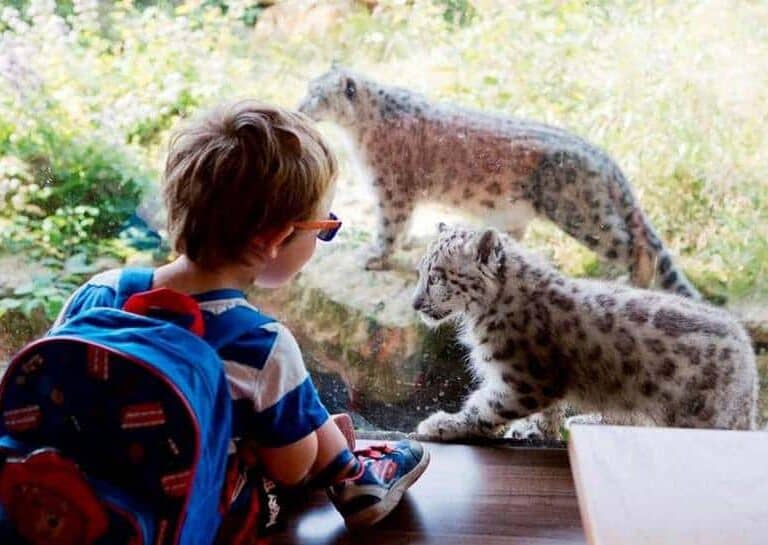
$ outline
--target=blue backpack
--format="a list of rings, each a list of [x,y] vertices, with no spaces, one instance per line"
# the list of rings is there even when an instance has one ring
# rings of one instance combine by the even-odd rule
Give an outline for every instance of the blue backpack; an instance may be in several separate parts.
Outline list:
[[[222,497],[231,433],[232,403],[217,348],[204,340],[202,313],[193,298],[165,289],[145,291],[151,284],[151,273],[126,270],[120,278],[116,308],[98,307],[85,311],[15,355],[0,384],[0,541],[5,545],[212,545],[223,513]],[[233,338],[247,326],[233,318],[226,337]]]

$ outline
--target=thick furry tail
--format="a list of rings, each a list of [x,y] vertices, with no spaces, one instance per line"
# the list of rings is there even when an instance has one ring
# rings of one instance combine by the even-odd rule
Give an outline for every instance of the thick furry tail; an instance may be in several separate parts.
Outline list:
[[[613,164],[610,188],[613,202],[622,211],[627,232],[630,238],[631,264],[630,273],[633,284],[646,287],[657,286],[667,291],[698,300],[702,299],[701,295],[675,263],[648,219],[640,207],[628,181],[618,166]]]
[[[670,254],[643,213],[639,208],[635,207],[627,214],[627,225],[632,235],[634,264],[631,271],[633,284],[644,286],[657,286],[667,291],[698,300],[702,299],[701,295],[688,279],[683,272],[674,262]]]
[[[638,284],[654,285],[671,292],[698,300],[702,299],[701,295],[688,279],[681,269],[676,264],[647,219],[640,209],[635,208],[632,214],[635,220],[628,225],[634,233],[634,251],[637,257],[633,272],[637,277]]]

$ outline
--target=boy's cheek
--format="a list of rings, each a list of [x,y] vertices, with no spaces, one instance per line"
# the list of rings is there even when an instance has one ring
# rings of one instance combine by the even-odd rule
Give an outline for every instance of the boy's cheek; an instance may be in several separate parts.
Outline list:
[[[317,244],[317,238],[313,236],[308,243],[305,251],[302,257],[301,262],[298,269],[300,269],[311,259],[315,252]]]
[[[256,278],[254,282],[258,287],[273,288],[280,287],[291,280],[304,266],[311,258],[316,248],[317,240],[312,232],[300,234],[293,240],[283,247],[276,259],[267,265]]]

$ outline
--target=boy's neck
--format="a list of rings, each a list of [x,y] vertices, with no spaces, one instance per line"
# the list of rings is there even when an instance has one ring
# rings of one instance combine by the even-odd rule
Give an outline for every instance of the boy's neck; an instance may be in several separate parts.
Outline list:
[[[167,287],[183,293],[194,294],[220,289],[236,289],[244,291],[253,283],[253,269],[246,266],[234,265],[226,266],[213,270],[204,268],[190,260],[183,254],[172,262],[156,269],[154,275],[153,288]]]

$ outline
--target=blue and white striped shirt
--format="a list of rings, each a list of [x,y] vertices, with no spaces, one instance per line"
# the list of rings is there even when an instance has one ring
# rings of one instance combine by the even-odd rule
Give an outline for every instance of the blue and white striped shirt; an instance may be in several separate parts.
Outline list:
[[[302,439],[325,423],[329,416],[305,367],[299,347],[292,333],[281,323],[262,314],[247,301],[243,292],[235,289],[220,289],[192,295],[201,307],[207,331],[217,331],[216,321],[235,309],[246,319],[253,319],[255,326],[218,349],[218,353],[223,363],[234,405],[234,438],[251,437],[263,446],[281,447]],[[97,274],[76,291],[66,303],[55,323],[55,327],[84,311],[94,307],[115,307],[117,286],[122,270],[116,269]]]

